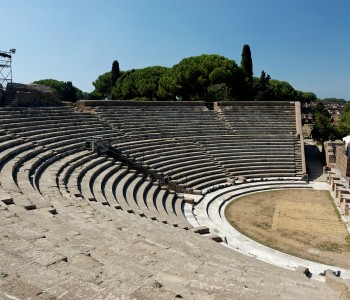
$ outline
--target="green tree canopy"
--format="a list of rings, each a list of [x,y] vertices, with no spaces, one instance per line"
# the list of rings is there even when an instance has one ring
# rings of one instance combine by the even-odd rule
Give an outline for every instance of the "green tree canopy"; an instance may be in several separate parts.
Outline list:
[[[75,102],[80,99],[87,99],[88,95],[89,94],[85,93],[73,85],[72,82],[68,81],[69,82],[60,81],[53,79],[41,79],[43,80],[34,81],[33,84],[39,84],[47,86],[51,88],[53,92],[57,97],[59,99],[63,101],[74,102]]]
[[[256,78],[256,77],[253,79],[252,90],[253,97],[255,101],[263,101],[272,100],[271,97],[269,89],[269,83],[271,79],[269,74],[268,76],[264,70],[262,70],[260,77],[261,78]]]
[[[133,70],[125,72],[122,76],[120,76],[112,90],[112,99],[128,99],[151,100],[161,100],[164,98],[157,94],[160,79],[166,73],[167,69],[166,67],[156,66]]]
[[[315,140],[319,141],[334,140],[341,137],[341,133],[339,129],[334,126],[331,122],[331,116],[330,114],[322,102],[318,101],[313,114],[314,126],[312,130],[312,135]]]
[[[158,95],[165,98],[173,99],[176,97],[184,101],[191,101],[200,100],[204,101],[221,100],[214,97],[226,90],[226,98],[231,99],[240,97],[245,84],[245,76],[244,72],[234,61],[219,55],[214,54],[210,55],[204,54],[203,55],[185,58],[168,70],[160,80],[159,84]]]
[[[101,75],[92,83],[95,88],[93,92],[91,94],[93,99],[103,99],[107,97],[111,94],[111,88],[112,90],[111,84],[111,80],[112,72],[110,71]]]
[[[237,65],[235,61],[216,54],[206,54],[185,58],[170,68],[155,66],[140,69],[124,71],[119,71],[119,62],[115,60],[112,65],[112,70],[101,75],[93,82],[95,89],[90,95],[92,99],[101,99],[108,98],[112,99],[165,100],[171,100],[194,101],[199,100],[208,102],[228,100],[265,101],[290,101],[311,102],[317,99],[314,93],[295,90],[288,82],[272,79],[264,70],[259,77],[253,77],[253,67],[249,45],[243,45],[241,66]]]
[[[295,101],[297,96],[297,94],[293,87],[287,82],[285,81],[274,80],[270,80],[269,83],[270,94],[273,95],[273,99],[270,100],[279,101]]]
[[[325,103],[329,102],[333,102],[337,103],[344,104],[347,102],[345,99],[339,98],[325,98],[321,100],[321,101]]]
[[[301,102],[304,103],[308,103],[313,102],[317,100],[317,96],[314,93],[310,92],[296,91],[296,100]]]
[[[341,137],[346,137],[344,136],[350,135],[350,102],[345,105],[344,109],[341,114],[339,125],[339,132],[340,130]]]
[[[322,102],[318,101],[315,107],[313,117],[314,119],[317,113],[324,115],[325,117],[326,115],[326,118],[330,119],[331,117],[330,113],[329,112],[325,106]]]
[[[304,103],[307,102],[307,103],[318,100],[315,94],[310,92],[304,92],[295,90],[292,85],[285,81],[275,80],[277,79],[271,79],[269,75],[262,71],[260,78],[253,77],[253,92],[255,101],[299,101]]]

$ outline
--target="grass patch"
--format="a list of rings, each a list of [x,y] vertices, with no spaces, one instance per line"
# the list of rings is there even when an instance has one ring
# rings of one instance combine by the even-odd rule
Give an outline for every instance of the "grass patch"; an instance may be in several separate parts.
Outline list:
[[[350,234],[349,234],[345,237],[346,247],[347,245],[347,249],[350,253]]]
[[[319,244],[318,244],[316,248],[317,249],[322,251],[326,251],[340,253],[343,251],[343,247],[338,243],[328,242],[324,242]]]
[[[332,205],[335,212],[337,216],[339,221],[342,222],[341,214],[340,213],[334,201],[334,200],[329,191],[328,192],[328,198]]]

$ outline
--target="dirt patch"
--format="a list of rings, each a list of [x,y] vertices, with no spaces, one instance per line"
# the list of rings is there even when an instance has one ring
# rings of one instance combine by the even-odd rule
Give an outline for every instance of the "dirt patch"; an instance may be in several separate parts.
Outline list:
[[[234,227],[245,235],[255,240],[272,248],[300,257],[319,262],[349,269],[350,267],[350,237],[343,222],[340,219],[333,205],[333,201],[328,191],[308,190],[299,189],[297,190],[289,190],[273,191],[257,193],[245,196],[231,202],[227,207],[225,211],[225,215],[227,219]]]

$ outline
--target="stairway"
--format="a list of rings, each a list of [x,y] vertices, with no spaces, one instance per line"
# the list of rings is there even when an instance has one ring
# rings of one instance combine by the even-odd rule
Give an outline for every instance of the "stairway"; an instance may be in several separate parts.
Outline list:
[[[12,91],[4,90],[5,97],[4,98],[2,102],[0,102],[0,107],[8,107],[12,106],[12,105],[16,99],[17,96],[16,91],[10,90]]]

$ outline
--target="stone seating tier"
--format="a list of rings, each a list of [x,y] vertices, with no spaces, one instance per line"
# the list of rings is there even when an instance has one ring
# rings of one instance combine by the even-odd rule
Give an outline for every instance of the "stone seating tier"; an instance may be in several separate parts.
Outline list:
[[[172,291],[180,291],[186,297],[206,298],[208,290],[200,287],[205,279],[184,268],[184,259],[189,255],[188,263],[201,265],[201,271],[210,274],[221,292],[212,295],[226,298],[222,291],[237,278],[222,271],[230,268],[230,274],[235,267],[251,265],[249,283],[254,275],[258,279],[267,270],[267,266],[231,252],[209,240],[210,232],[203,234],[207,239],[200,237],[191,231],[176,231],[175,227],[189,229],[193,227],[185,216],[185,207],[191,208],[191,201],[176,192],[170,191],[140,174],[106,158],[82,149],[84,139],[96,135],[115,138],[116,146],[131,158],[140,160],[161,172],[169,172],[180,184],[204,191],[218,185],[226,185],[231,176],[262,177],[297,176],[298,168],[292,163],[297,161],[298,143],[287,133],[275,135],[266,134],[264,138],[255,134],[246,139],[247,148],[240,147],[241,137],[222,122],[216,113],[199,106],[192,106],[188,108],[174,107],[175,112],[167,113],[167,108],[154,105],[149,108],[143,104],[141,111],[153,111],[144,118],[139,118],[141,123],[154,119],[154,124],[161,125],[168,118],[178,118],[177,129],[188,133],[172,136],[174,131],[167,124],[157,130],[157,126],[144,126],[144,132],[140,134],[140,126],[131,122],[126,133],[113,126],[113,115],[118,115],[118,122],[141,112],[129,107],[122,109],[118,106],[107,110],[111,113],[102,117],[105,107],[87,114],[68,108],[0,108],[0,114],[5,115],[0,124],[0,197],[0,215],[7,214],[7,218],[0,218],[4,234],[11,235],[10,216],[23,231],[40,237],[33,243],[21,244],[15,252],[21,256],[12,259],[11,246],[4,238],[0,255],[3,262],[3,269],[11,275],[14,265],[22,281],[29,282],[58,297],[66,296],[73,299],[95,297],[138,297],[140,290],[150,290],[144,278],[150,278],[149,260],[144,262],[144,257],[157,257],[157,264],[152,264],[171,300],[176,296]],[[294,274],[270,267],[279,274],[274,281],[270,276],[271,288],[265,295],[275,295],[270,292],[280,284],[280,276],[294,276]],[[164,275],[164,271],[181,280],[192,280],[191,289]],[[204,255],[215,262],[215,279],[211,268],[198,259]],[[23,233],[19,239],[11,237],[11,242],[20,243],[31,236]],[[321,296],[330,297],[334,295],[322,285],[317,288],[325,291]],[[136,254],[135,260],[123,256],[125,251]],[[55,280],[60,277],[60,289],[49,284]],[[268,172],[266,169],[266,156],[271,159]],[[251,158],[247,154],[249,150],[262,150],[261,154],[251,151]],[[311,288],[308,295],[321,295]],[[159,134],[159,139],[141,140]],[[290,158],[288,168],[284,163],[286,156]],[[223,161],[218,160],[214,154],[223,156]],[[265,152],[265,159],[256,158]],[[113,113],[118,109],[126,115]],[[290,149],[283,154],[283,146]],[[0,282],[1,290],[6,279]],[[285,283],[291,277],[283,277]],[[296,284],[295,278],[288,284]],[[228,158],[232,152],[231,165]],[[158,290],[153,299],[160,295]],[[95,278],[103,278],[101,283]],[[137,267],[132,261],[138,261]],[[227,169],[225,164],[233,168]]]

